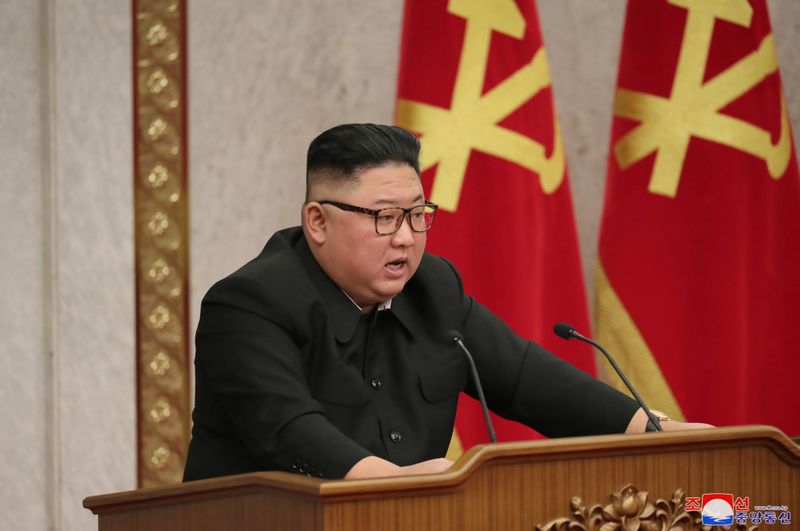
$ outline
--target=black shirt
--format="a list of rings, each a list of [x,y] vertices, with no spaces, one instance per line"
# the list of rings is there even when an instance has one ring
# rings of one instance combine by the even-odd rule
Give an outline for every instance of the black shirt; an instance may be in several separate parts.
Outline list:
[[[459,391],[474,395],[463,356],[446,336],[447,330],[460,330],[473,353],[489,405],[495,413],[527,424],[548,437],[623,432],[638,406],[634,401],[533,344],[515,335],[502,321],[463,292],[459,276],[450,263],[426,253],[416,273],[387,309],[364,316],[315,262],[299,227],[276,232],[258,257],[212,287],[203,301],[196,339],[196,396],[193,428],[184,479],[188,480],[260,470],[283,470],[334,478],[344,476],[357,461],[372,454],[403,466],[445,455],[451,436]]]

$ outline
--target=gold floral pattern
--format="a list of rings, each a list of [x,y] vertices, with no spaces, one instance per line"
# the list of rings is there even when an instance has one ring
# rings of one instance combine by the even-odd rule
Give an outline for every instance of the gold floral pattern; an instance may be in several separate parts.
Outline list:
[[[185,20],[186,0],[134,0],[134,55],[135,149],[134,204],[136,238],[137,362],[138,468],[139,486],[146,487],[173,484],[181,481],[189,435],[188,298],[188,219],[186,159],[186,85]]]
[[[684,490],[679,488],[675,490],[670,500],[658,499],[651,503],[648,491],[642,491],[628,483],[618,491],[609,495],[610,503],[604,506],[597,504],[586,507],[580,497],[573,497],[570,504],[572,516],[557,518],[545,524],[536,526],[536,531],[678,531],[686,530],[721,531],[755,531],[759,526],[748,527],[736,524],[729,526],[704,526],[699,511],[684,511]]]

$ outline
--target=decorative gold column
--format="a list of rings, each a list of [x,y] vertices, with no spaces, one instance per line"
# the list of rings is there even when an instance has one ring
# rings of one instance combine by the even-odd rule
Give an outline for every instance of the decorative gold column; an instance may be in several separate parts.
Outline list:
[[[134,190],[137,327],[137,395],[138,481],[140,487],[167,485],[181,480],[189,434],[190,417],[189,402],[188,273],[187,116],[186,0],[133,0],[134,117]]]

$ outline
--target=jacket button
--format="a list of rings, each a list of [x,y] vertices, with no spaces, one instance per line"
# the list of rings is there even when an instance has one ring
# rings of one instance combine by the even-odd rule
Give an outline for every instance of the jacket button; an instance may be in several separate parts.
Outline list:
[[[400,442],[402,438],[402,434],[398,431],[392,431],[390,434],[390,438],[392,442],[396,443]]]
[[[370,383],[371,387],[375,390],[379,390],[382,384],[381,378],[379,377],[375,377],[371,379]]]

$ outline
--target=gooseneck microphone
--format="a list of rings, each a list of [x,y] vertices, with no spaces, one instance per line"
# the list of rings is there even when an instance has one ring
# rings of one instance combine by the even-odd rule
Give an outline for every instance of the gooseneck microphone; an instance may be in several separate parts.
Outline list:
[[[478,396],[482,409],[489,436],[492,443],[496,443],[496,438],[493,426],[491,421],[487,404],[483,392],[478,373],[473,358],[463,342],[463,337],[461,333],[452,329],[447,334],[448,339],[456,343],[463,352],[468,362],[473,381],[474,381]]]
[[[640,396],[626,377],[611,355],[598,343],[592,339],[584,336],[578,332],[570,325],[563,323],[557,323],[553,329],[554,333],[560,337],[566,340],[573,338],[586,342],[593,346],[603,353],[623,382],[631,392],[638,403],[644,411],[657,431],[663,431],[658,418],[653,415]]]

